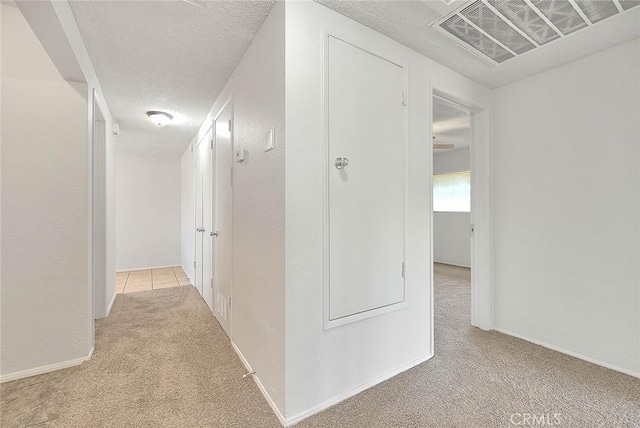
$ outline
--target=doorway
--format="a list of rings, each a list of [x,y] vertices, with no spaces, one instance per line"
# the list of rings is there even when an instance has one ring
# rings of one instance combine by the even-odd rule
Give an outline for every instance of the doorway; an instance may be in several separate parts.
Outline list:
[[[434,146],[432,153],[432,253],[434,262],[445,262],[432,272],[433,284],[440,280],[436,274],[442,274],[448,271],[466,279],[468,285],[465,291],[468,295],[468,301],[461,310],[466,318],[466,324],[488,330],[493,328],[492,254],[490,125],[488,106],[469,98],[441,88],[434,88],[432,92],[432,142]],[[434,288],[432,290],[434,306],[438,304]]]

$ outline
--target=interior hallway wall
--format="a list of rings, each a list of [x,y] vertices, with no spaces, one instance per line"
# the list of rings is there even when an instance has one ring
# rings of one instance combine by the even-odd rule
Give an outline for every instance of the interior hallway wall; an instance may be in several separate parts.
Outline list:
[[[244,359],[256,373],[254,377],[279,413],[284,414],[285,391],[284,352],[285,317],[284,226],[284,153],[285,149],[284,126],[284,23],[285,3],[278,0],[222,91],[192,142],[193,147],[205,135],[215,117],[233,96],[233,135],[235,148],[243,147],[246,151],[245,161],[233,163],[233,257],[232,342]],[[187,171],[191,159],[188,148],[183,157],[183,189],[190,191],[191,175]],[[189,232],[183,236],[183,248],[192,247],[194,232],[184,220],[183,229]],[[273,126],[275,130],[275,149],[265,152],[266,135]],[[193,216],[193,204],[187,195],[182,199],[190,205],[188,216]]]
[[[520,336],[613,367],[640,375],[640,40],[636,39],[498,89],[494,91],[493,144],[495,299],[495,327]]]
[[[181,265],[181,159],[138,155],[129,153],[118,147],[116,153],[116,270],[124,271]]]
[[[469,212],[434,212],[433,219],[434,261],[453,265],[471,267],[471,245],[469,231],[471,216]],[[470,170],[470,149],[468,147],[439,153],[435,150],[433,160],[434,175],[455,172],[466,171]]]
[[[484,103],[490,100],[489,90],[382,35],[314,2],[287,2],[286,13],[286,317],[286,414],[288,422],[295,422],[414,365],[430,357],[432,353],[430,275],[431,269],[430,191],[429,187],[431,138],[427,117],[431,117],[430,105],[430,87],[445,88]],[[323,154],[323,31],[334,32],[338,37],[381,55],[386,55],[405,62],[410,68],[408,87],[409,128],[408,181],[408,224],[406,262],[406,308],[335,328],[324,329],[324,294],[325,258],[323,189],[324,183]]]
[[[68,82],[63,79],[18,9],[2,4],[1,9],[1,109],[2,113],[1,192],[2,215],[1,222],[1,340],[0,371],[3,380],[51,370],[77,363],[89,357],[92,347],[92,320],[89,263],[89,203],[88,100],[86,84]]]

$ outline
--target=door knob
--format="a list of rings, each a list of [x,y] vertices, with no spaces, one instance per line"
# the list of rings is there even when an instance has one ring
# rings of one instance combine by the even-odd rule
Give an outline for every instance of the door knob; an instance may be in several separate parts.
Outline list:
[[[349,165],[349,159],[345,157],[337,157],[334,163],[335,167],[338,169],[342,169]]]
[[[199,232],[203,232],[206,230],[203,228],[197,228],[196,231]]]
[[[214,231],[210,232],[210,236],[218,236],[218,232],[212,232]]]

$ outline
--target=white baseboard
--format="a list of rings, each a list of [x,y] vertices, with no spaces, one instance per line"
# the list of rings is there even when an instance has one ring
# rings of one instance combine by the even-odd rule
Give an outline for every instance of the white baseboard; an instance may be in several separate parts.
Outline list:
[[[472,267],[469,265],[465,265],[459,264],[443,261],[434,260],[434,263],[442,264],[459,267],[468,268],[470,269]]]
[[[494,327],[495,331],[518,338],[537,345],[574,357],[591,363],[638,378],[640,378],[640,373],[618,367],[611,364],[600,361],[593,358],[589,357],[555,346],[547,344],[543,342],[520,335],[501,328]]]
[[[94,349],[92,346],[87,356],[71,360],[34,368],[12,373],[0,375],[0,383],[8,382],[42,374],[59,370],[68,368],[79,365],[91,359]]]
[[[180,267],[182,268],[185,273],[192,284],[195,284],[195,282],[194,278],[192,278],[189,272],[189,269],[188,269],[181,265]]]
[[[180,263],[176,264],[168,265],[155,266],[147,267],[143,267],[127,269],[119,269],[115,271],[118,273],[127,272],[131,272],[145,270],[160,269],[176,267],[181,267]]]
[[[433,354],[423,357],[401,366],[374,378],[369,381],[362,384],[351,390],[323,402],[309,409],[287,419],[285,427],[290,427],[313,415],[329,408],[341,402],[358,394],[363,391],[372,387],[401,373],[422,363],[432,358]]]
[[[276,415],[283,427],[287,427],[288,426],[283,415],[274,402],[271,398],[269,394],[257,375],[255,374],[251,376],[257,385],[259,389]],[[246,359],[238,348],[232,340],[231,343],[232,347],[236,353],[239,357],[243,364],[249,372],[253,371],[253,370]]]
[[[105,317],[107,317],[110,313],[117,296],[117,291],[114,291],[114,294],[107,308],[106,314]]]

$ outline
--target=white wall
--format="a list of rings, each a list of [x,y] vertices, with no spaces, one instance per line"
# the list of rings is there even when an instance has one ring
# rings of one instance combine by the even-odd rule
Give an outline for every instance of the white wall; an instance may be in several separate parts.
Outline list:
[[[495,90],[493,140],[495,296],[495,327],[619,369],[640,374],[640,50],[640,40],[632,41]]]
[[[433,219],[434,261],[453,265],[471,267],[471,245],[469,233],[469,228],[471,221],[470,213],[458,212],[434,212]],[[434,175],[455,172],[470,170],[470,151],[468,147],[434,154],[433,161]]]
[[[283,415],[285,402],[284,375],[284,330],[285,305],[284,286],[284,152],[284,2],[277,2],[210,111],[199,132],[192,141],[194,145],[203,137],[213,120],[232,96],[234,115],[234,145],[244,147],[247,153],[245,161],[233,164],[233,252],[232,341],[256,374],[254,378],[260,383],[277,411]],[[275,127],[275,150],[264,152],[265,137],[271,127]],[[183,173],[183,189],[190,191],[191,181],[189,174]],[[192,232],[183,237],[183,249],[193,244]],[[191,157],[187,151],[183,157],[183,171],[187,170]],[[183,229],[189,231],[189,225],[183,222]],[[183,196],[185,203],[193,203]]]
[[[195,273],[194,269],[195,253],[195,215],[194,211],[195,203],[195,163],[194,153],[189,146],[181,158],[181,266],[190,279],[192,284],[195,284]]]
[[[177,266],[181,264],[181,159],[138,155],[129,153],[118,147],[116,153],[116,269],[122,271],[160,267]]]
[[[301,1],[287,3],[286,14],[286,337],[286,417],[292,422],[322,409],[364,388],[430,357],[432,353],[430,283],[430,175],[430,149],[431,133],[426,118],[430,117],[430,85],[485,102],[489,101],[490,91],[379,34],[316,3]],[[322,81],[323,29],[339,32],[340,37],[382,54],[389,54],[409,64],[409,204],[406,290],[408,306],[404,309],[324,331],[323,290],[323,222]]]
[[[1,71],[2,149],[1,297],[1,347],[0,370],[3,380],[50,369],[82,360],[89,355],[92,347],[92,323],[89,264],[89,204],[88,105],[86,84],[66,82],[60,75],[18,9],[1,4],[2,67]]]

